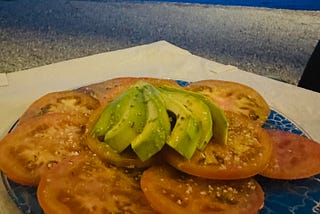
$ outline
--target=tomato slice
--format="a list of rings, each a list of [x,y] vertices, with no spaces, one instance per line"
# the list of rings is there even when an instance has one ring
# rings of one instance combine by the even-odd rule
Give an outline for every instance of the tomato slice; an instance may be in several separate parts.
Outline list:
[[[237,179],[246,178],[258,174],[266,165],[271,157],[272,147],[271,139],[259,123],[253,121],[242,115],[231,112],[225,112],[229,124],[228,131],[228,138],[226,144],[222,144],[214,141],[215,140],[210,141],[203,151],[196,151],[190,160],[186,159],[173,150],[168,147],[162,153],[166,161],[177,169],[196,176],[214,179]]]
[[[205,80],[191,83],[186,89],[201,93],[211,98],[218,105],[225,111],[231,111],[239,113],[245,115],[251,119],[257,121],[261,124],[265,122],[268,117],[270,113],[270,109],[268,105],[262,96],[254,89],[242,84],[234,82],[218,80]]]
[[[208,179],[204,179],[184,174],[167,165],[161,165],[152,167],[145,171],[141,178],[141,188],[153,208],[160,213],[168,214],[169,213],[180,214],[191,213],[195,214],[206,213],[212,213],[227,214],[231,213],[235,214],[240,213],[257,213],[258,210],[263,207],[264,199],[264,193],[260,185],[252,178],[242,180],[226,181],[221,181]]]
[[[141,172],[137,171],[121,170],[111,165],[105,165],[100,159],[93,155],[83,153],[82,155],[71,157],[61,162],[55,167],[43,176],[38,187],[37,194],[39,203],[46,214],[51,214],[62,213],[66,214],[70,213],[95,213],[99,214],[110,213],[140,213],[145,214],[154,212],[147,201],[140,187],[139,183]]]
[[[273,151],[271,159],[267,167],[260,174],[266,177],[278,179],[298,179],[310,177],[320,173],[320,144],[314,141],[303,136],[298,135],[293,133],[280,130],[267,130],[273,141]]]
[[[156,86],[166,85],[175,87],[179,87],[177,83],[173,80],[168,79],[146,78],[126,77],[122,77],[120,78],[116,78],[101,82],[82,87],[77,90],[87,94],[88,94],[93,97],[94,97],[99,100],[102,106],[104,106],[111,102],[113,100],[118,96],[125,90],[136,83],[137,81],[142,80],[150,83]]]
[[[82,139],[85,129],[87,118],[80,117],[76,117],[72,115],[60,113],[53,114],[49,114],[39,117],[33,118],[18,126],[10,133],[3,138],[0,143],[0,168],[10,179],[18,183],[28,185],[37,185],[40,179],[40,177],[60,161],[68,156],[76,155],[83,151],[84,147],[82,143]]]
[[[107,162],[115,165],[119,167],[132,168],[143,168],[151,165],[158,162],[158,155],[156,155],[146,161],[141,161],[131,148],[127,148],[127,149],[120,153],[110,147],[108,144],[93,136],[91,132],[94,126],[98,120],[104,108],[100,107],[92,113],[87,124],[87,129],[86,138],[85,142],[88,147],[102,159]]]
[[[91,112],[99,106],[99,101],[92,97],[80,92],[76,91],[61,91],[59,92],[55,92],[49,93],[43,96],[31,104],[29,107],[20,118],[18,122],[22,123],[28,119],[50,113],[62,113],[77,114],[88,117],[90,116]]]

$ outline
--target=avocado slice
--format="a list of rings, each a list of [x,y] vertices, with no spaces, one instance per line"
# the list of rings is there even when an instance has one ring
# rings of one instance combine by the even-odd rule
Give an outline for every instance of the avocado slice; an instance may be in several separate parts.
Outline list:
[[[226,145],[227,143],[228,133],[228,129],[229,125],[224,111],[216,104],[210,99],[204,96],[199,94],[199,98],[203,100],[209,107],[211,112],[213,123],[213,137],[215,142],[220,143]]]
[[[162,91],[161,95],[163,96],[165,105],[168,111],[172,112],[175,116],[176,121],[174,126],[167,140],[167,144],[174,149],[183,156],[189,159],[191,158],[197,148],[197,147],[202,136],[201,129],[201,121],[196,117],[194,115],[183,103],[179,102],[182,99],[176,97],[181,95],[171,95],[167,93]]]
[[[104,137],[104,142],[117,151],[121,152],[125,149],[131,144],[132,140],[136,138],[143,130],[146,120],[146,113],[147,107],[142,90],[138,86],[134,85],[136,86],[129,88],[126,92],[125,96],[121,96],[122,101],[119,103],[123,104],[121,115],[121,116],[117,123],[112,126],[106,133]]]
[[[109,104],[105,107],[100,117],[97,122],[93,128],[92,133],[97,137],[104,137],[104,136],[109,129],[119,122],[131,101],[132,94],[136,90],[132,89],[130,89],[125,91]]]
[[[146,124],[141,134],[139,135],[132,141],[131,146],[134,151],[141,160],[144,161],[148,159],[155,154],[160,151],[165,144],[170,133],[170,124],[169,117],[167,113],[161,96],[159,91],[153,86],[151,84],[145,83],[143,93],[145,99],[147,103],[147,119]]]
[[[201,136],[198,143],[197,148],[201,151],[211,139],[213,135],[213,124],[211,112],[209,107],[201,98],[200,100],[198,96],[195,96],[187,91],[176,88],[168,87],[165,86],[160,88],[161,91],[180,103],[186,108],[190,111],[193,116],[197,118],[197,120],[201,121],[200,125],[199,130]]]

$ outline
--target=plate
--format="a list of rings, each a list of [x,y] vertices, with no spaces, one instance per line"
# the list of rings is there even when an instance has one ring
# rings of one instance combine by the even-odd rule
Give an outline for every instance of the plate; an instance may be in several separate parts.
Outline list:
[[[265,201],[264,208],[258,214],[290,214],[294,213],[299,214],[303,213],[314,214],[320,214],[320,174],[317,175],[306,179],[292,180],[278,180],[270,179],[260,176],[256,176],[256,178],[263,188],[265,193]],[[25,214],[44,214],[37,200],[36,191],[37,191],[36,187],[26,186],[21,185],[14,182],[9,179],[1,172],[1,179],[9,195],[21,211]],[[272,109],[270,114],[267,120],[263,126],[265,128],[270,128],[288,131],[301,135],[308,136],[306,132],[300,128],[292,121],[278,111]],[[185,81],[177,81],[181,86],[186,85]]]

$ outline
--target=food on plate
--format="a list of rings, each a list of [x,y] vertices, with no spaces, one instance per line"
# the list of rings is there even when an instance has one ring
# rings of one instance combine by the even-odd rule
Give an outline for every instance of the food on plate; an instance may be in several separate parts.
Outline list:
[[[38,185],[40,178],[58,163],[65,158],[69,156],[76,156],[84,150],[83,139],[87,118],[63,113],[56,113],[54,114],[47,114],[40,117],[36,117],[31,119],[26,122],[19,125],[10,133],[1,140],[0,147],[0,168],[10,179],[18,183],[26,185]]]
[[[168,148],[162,153],[166,161],[176,168],[184,172],[201,177],[215,179],[227,179],[225,180],[245,178],[258,174],[267,164],[271,156],[272,148],[272,143],[270,138],[264,129],[257,123],[242,115],[237,114],[233,112],[225,112],[228,120],[228,138],[226,144],[217,143],[214,140],[210,141],[203,151],[196,151],[190,160],[186,159],[173,150]]]
[[[186,87],[187,89],[204,94],[211,98],[216,104],[220,106],[223,110],[236,112],[245,115],[254,121],[258,121],[261,125],[265,122],[268,117],[270,113],[270,109],[268,105],[262,96],[256,91],[250,87],[242,84],[228,81],[214,80],[205,80],[192,83]]]
[[[37,194],[39,203],[46,214],[54,214],[61,213],[65,214],[72,213],[92,213],[96,214],[113,213],[138,213],[145,214],[154,213],[146,199],[144,194],[141,189],[139,183],[141,171],[115,168],[117,167],[102,162],[99,158],[90,153],[83,153],[79,155],[67,158],[51,170],[46,173],[39,183]]]
[[[34,117],[40,116],[51,113],[65,113],[81,115],[88,118],[93,110],[99,107],[99,101],[92,97],[80,92],[69,90],[67,91],[62,91],[49,93],[41,97],[37,100],[33,102],[19,119],[19,123],[22,123],[27,120]]]
[[[278,130],[273,130],[271,129],[266,132],[271,136],[273,144],[273,152],[270,160],[268,165],[260,174],[266,177],[277,179],[297,179],[306,178],[320,173],[320,144],[304,136],[299,135],[289,132]]]
[[[88,145],[94,152],[97,148],[99,154],[104,157],[110,154],[104,154],[100,147],[109,147],[119,153],[130,147],[142,161],[146,161],[161,150],[164,145],[167,144],[189,160],[196,149],[202,150],[211,139],[213,135],[217,142],[224,144],[227,138],[227,122],[223,111],[211,101],[202,95],[176,88],[167,86],[156,87],[151,84],[144,81],[139,81],[119,95],[116,99],[109,103],[104,110],[89,134],[88,138],[97,138],[88,141]],[[104,152],[110,153],[110,148]],[[100,146],[94,145],[96,143]]]
[[[208,213],[218,213],[223,214],[236,213],[257,213],[259,209],[263,206],[264,200],[264,193],[260,185],[252,178],[240,180],[226,181],[198,178],[187,174],[184,174],[173,168],[167,165],[158,165],[145,170],[141,178],[141,188],[150,204],[157,212],[165,214],[169,213],[180,214],[191,213],[195,214]]]
[[[72,90],[50,93],[35,101],[22,116],[22,121],[6,136],[0,142],[0,169],[12,180],[20,184],[38,186],[37,195],[39,202],[45,213],[157,213],[177,213],[181,212],[204,213],[255,213],[263,207],[264,194],[262,189],[252,176],[259,174],[273,178],[275,173],[278,177],[279,172],[269,169],[273,164],[273,157],[278,148],[286,154],[280,157],[289,157],[289,163],[281,164],[281,169],[289,180],[319,174],[319,167],[313,161],[319,163],[319,148],[310,142],[304,143],[304,156],[311,155],[302,164],[315,166],[305,174],[299,164],[293,164],[301,155],[292,156],[291,148],[299,148],[296,143],[282,143],[278,145],[272,141],[277,135],[260,127],[268,117],[270,109],[263,97],[253,89],[241,84],[216,80],[208,80],[195,82],[183,87],[173,80],[150,78],[128,78],[113,79]],[[290,142],[295,139],[290,135]]]

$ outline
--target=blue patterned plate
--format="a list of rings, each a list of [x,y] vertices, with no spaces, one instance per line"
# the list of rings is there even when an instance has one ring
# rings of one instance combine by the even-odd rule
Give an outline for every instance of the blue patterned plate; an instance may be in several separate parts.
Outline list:
[[[256,178],[263,188],[265,193],[265,201],[264,208],[258,213],[263,214],[320,214],[320,174],[306,179],[286,181],[288,180],[277,180],[265,178],[261,176],[256,176]],[[1,177],[5,187],[7,190],[9,195],[24,214],[44,214],[38,203],[36,193],[36,187],[24,186],[16,183],[8,179],[1,171]],[[305,132],[282,114],[272,109],[269,117],[263,126],[266,128],[278,129],[292,132],[301,135],[307,136],[307,133]],[[176,81],[183,86],[187,84],[183,81]]]

